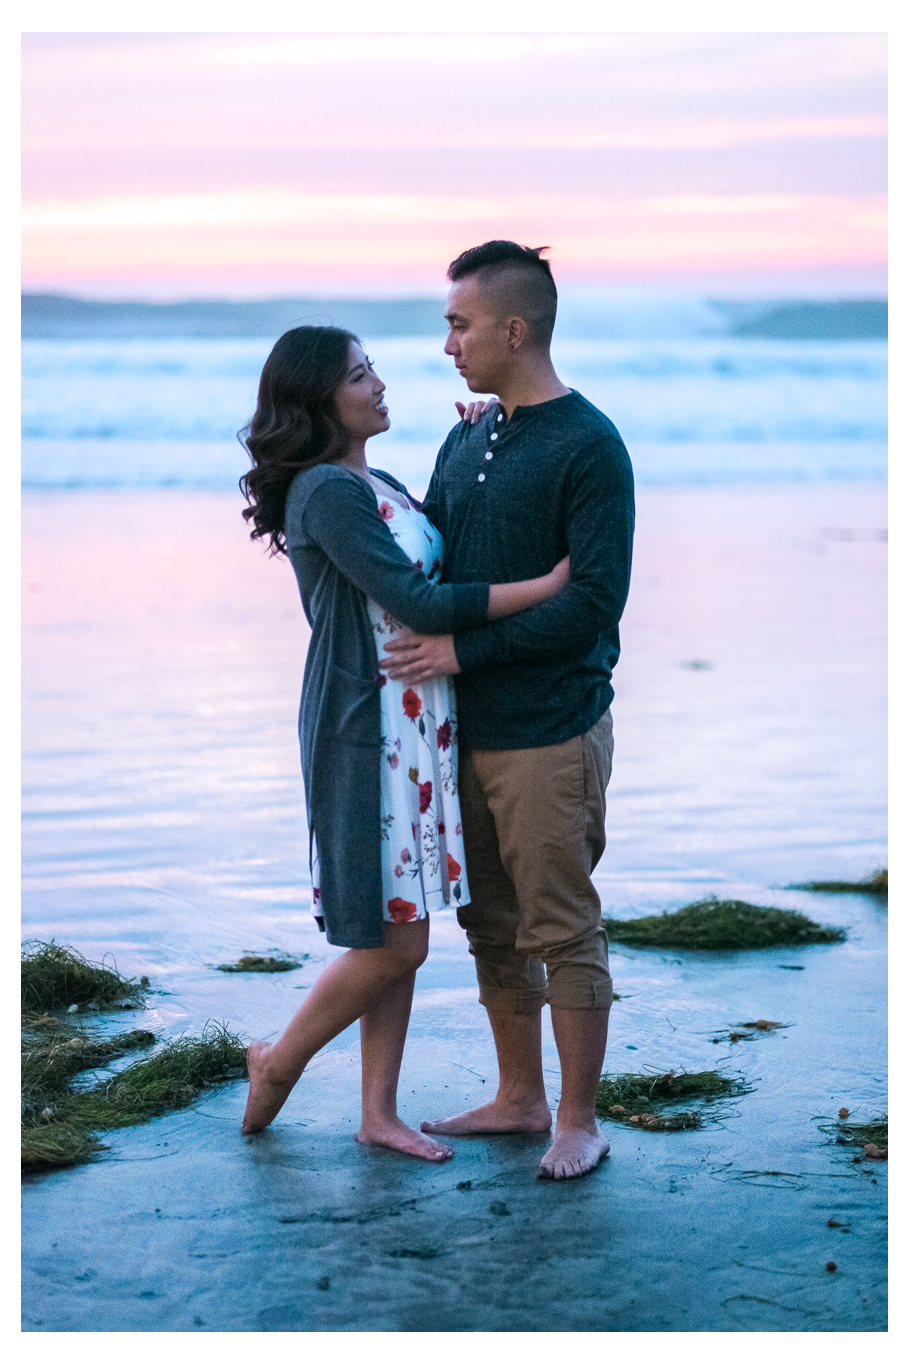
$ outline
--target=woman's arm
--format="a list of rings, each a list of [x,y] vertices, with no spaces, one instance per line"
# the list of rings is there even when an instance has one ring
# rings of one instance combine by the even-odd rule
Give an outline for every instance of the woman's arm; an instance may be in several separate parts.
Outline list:
[[[565,556],[549,574],[533,579],[505,584],[494,584],[490,586],[487,619],[493,621],[515,614],[551,598],[567,586],[570,580],[569,557]]]
[[[355,585],[413,631],[428,634],[445,634],[509,616],[546,601],[569,583],[568,557],[545,576],[509,584],[432,584],[403,552],[376,511],[375,497],[367,484],[356,476],[334,470],[309,497],[302,518],[302,529]]]
[[[290,502],[286,519],[286,534],[290,551],[315,544],[347,579],[411,630],[430,635],[478,627],[486,622],[489,593],[488,584],[435,584],[430,582],[398,545],[377,509],[375,495],[366,481],[347,471],[331,466],[323,468],[320,482],[307,496],[302,509]]]

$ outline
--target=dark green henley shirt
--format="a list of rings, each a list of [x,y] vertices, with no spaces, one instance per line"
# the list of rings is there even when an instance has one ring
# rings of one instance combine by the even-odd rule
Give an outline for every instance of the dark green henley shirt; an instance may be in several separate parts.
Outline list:
[[[613,701],[612,672],[620,652],[618,624],[628,595],[634,519],[633,478],[629,457],[617,429],[607,417],[575,391],[538,405],[515,408],[510,420],[499,405],[473,426],[462,421],[451,431],[439,453],[423,509],[446,541],[444,580],[451,583],[510,583],[548,573],[567,552],[571,559],[571,583],[555,597],[512,617],[454,634],[455,649],[461,671],[456,677],[460,740],[466,747],[482,749],[532,748],[561,743],[590,729]]]

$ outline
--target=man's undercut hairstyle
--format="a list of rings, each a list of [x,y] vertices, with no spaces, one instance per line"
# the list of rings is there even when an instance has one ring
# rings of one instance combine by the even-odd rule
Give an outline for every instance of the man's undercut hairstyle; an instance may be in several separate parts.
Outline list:
[[[557,292],[550,265],[540,254],[550,247],[528,247],[509,240],[493,240],[462,252],[449,266],[446,277],[453,283],[476,274],[483,288],[496,295],[502,314],[521,317],[528,323],[531,341],[534,345],[545,348],[549,346],[556,319]]]

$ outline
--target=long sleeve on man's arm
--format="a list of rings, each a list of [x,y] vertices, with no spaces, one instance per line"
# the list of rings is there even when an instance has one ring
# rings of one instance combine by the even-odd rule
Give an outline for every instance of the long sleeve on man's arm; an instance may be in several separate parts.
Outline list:
[[[400,547],[378,513],[374,493],[355,475],[348,477],[327,478],[308,498],[301,522],[307,539],[317,544],[338,569],[366,595],[411,629],[423,634],[446,634],[476,626],[486,620],[490,586],[485,583],[457,584],[431,584]]]
[[[593,447],[581,453],[568,477],[563,510],[571,573],[571,583],[556,596],[514,616],[481,627],[455,632],[455,650],[462,673],[485,665],[538,660],[582,648],[598,636],[616,628],[628,595],[634,521],[634,508],[631,472],[626,461],[606,459],[602,442]]]

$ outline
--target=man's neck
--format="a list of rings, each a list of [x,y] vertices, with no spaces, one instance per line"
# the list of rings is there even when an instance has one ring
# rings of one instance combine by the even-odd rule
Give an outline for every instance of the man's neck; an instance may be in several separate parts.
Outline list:
[[[557,376],[548,352],[539,358],[524,362],[501,380],[496,394],[509,420],[517,407],[538,405],[569,394],[571,390]]]

